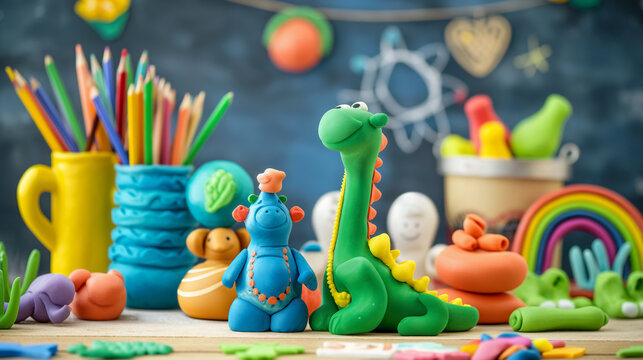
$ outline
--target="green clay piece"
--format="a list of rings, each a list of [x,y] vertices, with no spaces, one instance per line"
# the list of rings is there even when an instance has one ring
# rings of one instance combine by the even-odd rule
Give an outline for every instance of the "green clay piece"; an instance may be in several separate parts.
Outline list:
[[[627,281],[627,290],[629,295],[634,299],[640,303],[638,304],[643,304],[643,271],[635,271],[630,274]],[[643,309],[640,310],[643,311]]]
[[[445,137],[442,141],[440,147],[440,152],[442,157],[469,156],[475,156],[476,152],[474,147],[471,141],[458,135],[452,134]]]
[[[643,317],[643,312],[639,308],[640,298],[629,295],[628,290],[634,290],[625,287],[622,277],[618,273],[611,271],[606,271],[599,274],[596,280],[594,291],[594,303],[611,317],[616,318],[631,318]],[[637,279],[642,275],[637,275],[638,272],[634,272],[630,276],[636,285],[630,287],[636,289]]]
[[[205,208],[207,212],[214,213],[231,202],[234,197],[237,190],[237,185],[232,174],[221,169],[219,169],[207,180],[204,187],[205,197]]]
[[[591,300],[582,297],[574,298],[570,298],[570,283],[567,275],[563,270],[556,268],[549,268],[546,272],[539,276],[532,272],[528,272],[527,276],[521,285],[512,292],[529,306],[539,306],[569,308],[573,307],[578,308],[592,305]]]
[[[287,201],[287,197],[284,195],[279,195],[279,197],[278,197],[281,202],[285,204]]]
[[[9,295],[8,304],[6,311],[5,312],[4,306],[0,307],[0,329],[8,329],[12,327],[15,322],[17,318],[19,308],[20,298],[20,278],[16,278],[11,286],[11,290]],[[6,289],[5,288],[5,284],[8,280],[7,273],[0,269],[0,278],[2,278],[2,281],[0,281],[0,293],[4,293]]]
[[[111,41],[116,39],[121,36],[128,21],[129,15],[129,10],[127,10],[112,22],[88,21],[88,23],[98,34],[103,40],[107,41]]]
[[[248,200],[250,204],[252,204],[258,199],[258,195],[254,194],[250,194],[248,197]]]
[[[36,277],[38,272],[40,260],[40,253],[37,249],[33,249],[31,252],[27,262],[25,273],[20,291],[20,296],[24,295],[30,285]],[[4,245],[1,241],[0,243],[0,268],[6,276],[2,280],[4,283],[4,291],[0,291],[0,294],[3,298],[4,302],[8,302],[10,298],[8,272],[8,261]]]
[[[222,351],[222,352],[229,355],[234,354],[240,359],[245,360],[270,360],[282,355],[286,355],[301,354],[305,353],[305,348],[301,346],[291,345],[282,345],[275,343],[255,343],[251,345],[247,344],[229,343],[219,345]]]
[[[375,213],[369,207],[382,196],[373,183],[379,181],[380,176],[375,167],[381,165],[378,154],[385,140],[381,131],[388,118],[384,113],[374,114],[368,112],[364,103],[358,102],[351,106],[341,105],[326,112],[321,119],[318,130],[319,136],[324,146],[339,153],[345,169],[345,177],[342,185],[333,234],[329,249],[329,265],[322,283],[322,305],[310,316],[310,327],[316,331],[327,331],[337,335],[366,333],[371,331],[390,332],[396,331],[401,335],[437,335],[444,331],[466,331],[477,325],[479,314],[475,308],[447,302],[427,292],[428,278],[412,279],[415,265],[411,260],[400,264],[395,261],[400,252],[390,250],[390,238],[385,234],[371,237],[377,229],[369,221]]]
[[[135,356],[152,355],[165,355],[170,353],[174,350],[168,345],[151,342],[116,342],[95,340],[92,344],[90,348],[81,343],[72,345],[67,348],[67,352],[84,357],[90,357],[112,359],[124,359],[131,358]]]
[[[322,14],[312,8],[306,7],[290,7],[276,14],[270,19],[265,28],[262,41],[264,46],[267,47],[275,31],[285,22],[294,18],[304,18],[314,24],[321,34],[322,55],[326,56],[330,53],[333,43],[333,31],[331,25]]]
[[[631,347],[621,349],[617,351],[616,355],[620,357],[643,357],[643,345],[637,345],[635,346],[629,346]]]
[[[530,307],[517,308],[510,316],[509,324],[515,331],[524,332],[553,331],[560,330],[578,330],[595,331],[606,325],[609,319],[607,315],[600,308],[593,306],[576,309],[569,309],[538,307]]]
[[[561,143],[562,133],[566,122],[572,112],[572,107],[568,100],[562,96],[557,94],[551,94],[546,100],[543,106],[538,112],[523,120],[512,130],[511,141],[511,146],[513,154],[518,158],[548,158],[554,156]]]

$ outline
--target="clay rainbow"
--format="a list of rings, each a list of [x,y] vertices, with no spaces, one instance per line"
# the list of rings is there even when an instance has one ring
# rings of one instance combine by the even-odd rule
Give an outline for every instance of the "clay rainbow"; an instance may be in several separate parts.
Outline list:
[[[620,246],[626,242],[632,245],[630,260],[632,270],[641,270],[643,262],[643,216],[631,203],[619,194],[599,186],[581,184],[567,186],[541,197],[527,209],[520,222],[513,241],[512,250],[521,254],[527,261],[529,270],[540,273],[550,267],[555,246],[564,236],[573,231],[584,231],[602,240],[605,245],[609,259],[613,261]]]

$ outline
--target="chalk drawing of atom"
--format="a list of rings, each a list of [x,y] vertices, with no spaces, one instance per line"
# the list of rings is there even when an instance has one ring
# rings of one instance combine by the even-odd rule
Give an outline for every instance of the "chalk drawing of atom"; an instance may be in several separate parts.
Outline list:
[[[388,128],[393,132],[395,141],[401,150],[407,153],[411,153],[417,150],[424,140],[433,143],[450,133],[450,126],[445,110],[451,104],[463,102],[466,98],[469,89],[460,79],[441,73],[449,60],[449,53],[445,45],[438,43],[430,43],[414,51],[408,50],[400,31],[397,27],[388,27],[383,33],[380,43],[380,53],[374,57],[356,56],[351,61],[351,69],[363,75],[360,90],[344,90],[339,92],[339,102],[365,101],[372,112],[386,112],[389,116]],[[410,107],[402,106],[393,96],[388,83],[397,64],[406,65],[424,81],[428,94],[426,99],[420,103]],[[433,118],[436,128],[434,129],[427,123]]]

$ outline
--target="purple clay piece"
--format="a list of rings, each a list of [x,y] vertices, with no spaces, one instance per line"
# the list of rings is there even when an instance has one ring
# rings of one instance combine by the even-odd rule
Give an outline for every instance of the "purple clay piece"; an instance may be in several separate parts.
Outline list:
[[[69,305],[73,300],[75,293],[75,287],[72,281],[67,277],[61,274],[55,274],[51,273],[39,276],[32,282],[25,294],[21,296],[18,314],[16,323],[23,321],[31,316],[35,321],[42,322],[61,323],[71,314],[71,308]],[[5,310],[8,305],[5,303]]]

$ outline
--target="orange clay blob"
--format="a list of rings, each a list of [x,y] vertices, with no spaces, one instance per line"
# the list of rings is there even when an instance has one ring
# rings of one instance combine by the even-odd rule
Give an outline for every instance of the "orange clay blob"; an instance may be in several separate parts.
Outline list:
[[[309,315],[321,305],[321,288],[319,287],[313,291],[309,289],[304,285],[302,285],[301,297],[307,306]]]
[[[283,23],[273,34],[268,45],[268,53],[271,60],[278,68],[284,71],[294,73],[299,73],[307,71],[316,66],[322,60],[322,37],[320,32],[316,26],[308,20],[303,18],[293,18]]]
[[[246,229],[233,230],[228,228],[217,228],[210,230],[201,228],[192,231],[186,241],[187,247],[193,254],[206,260],[190,269],[181,282],[177,292],[180,309],[190,317],[204,319],[227,320],[230,306],[237,296],[235,288],[228,288],[223,286],[221,280],[223,274],[229,265],[242,249],[246,248],[250,241],[250,236]]]
[[[75,286],[76,293],[71,306],[73,314],[80,319],[89,320],[112,320],[119,317],[126,305],[126,290],[124,280],[122,274],[116,270],[111,270],[107,273],[91,273],[87,270],[83,269],[76,269],[69,276]]]
[[[439,295],[446,294],[451,298],[461,298],[464,303],[469,304],[477,309],[480,315],[479,324],[500,324],[507,323],[510,315],[515,309],[526,306],[520,299],[513,295],[508,293],[488,294],[481,294],[463,291],[455,289],[442,289],[437,290]]]
[[[436,267],[438,275],[442,282],[451,287],[467,291],[481,293],[496,293],[509,291],[519,286],[527,275],[527,265],[525,260],[517,253],[505,251],[486,251],[478,249],[473,251],[467,251],[452,245],[446,248],[436,259]]]

